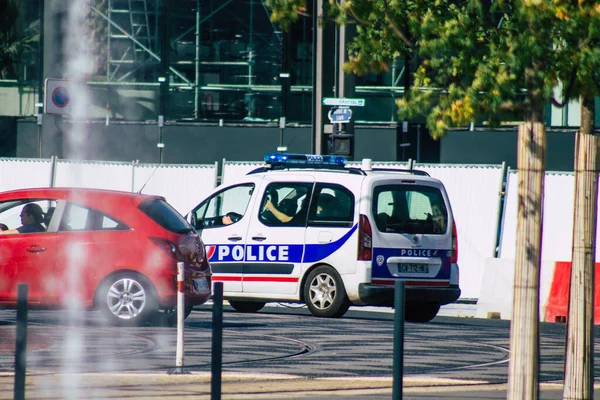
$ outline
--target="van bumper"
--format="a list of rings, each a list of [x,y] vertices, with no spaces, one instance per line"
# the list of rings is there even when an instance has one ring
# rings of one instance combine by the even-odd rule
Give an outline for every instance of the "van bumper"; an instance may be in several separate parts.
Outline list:
[[[450,285],[446,287],[405,287],[405,303],[436,303],[442,305],[448,304],[454,302],[460,297],[461,291],[458,285]],[[359,284],[359,296],[360,300],[363,305],[383,306],[388,306],[392,307],[394,304],[394,286],[388,286],[374,285],[365,283]]]

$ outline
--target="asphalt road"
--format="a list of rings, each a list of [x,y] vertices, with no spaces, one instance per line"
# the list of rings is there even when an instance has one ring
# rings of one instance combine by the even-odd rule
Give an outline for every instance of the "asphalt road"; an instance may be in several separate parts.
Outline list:
[[[351,399],[390,399],[393,373],[393,313],[351,311],[341,319],[321,319],[310,316],[306,309],[294,307],[268,307],[259,313],[245,314],[234,312],[225,307],[223,318],[222,398],[294,398],[323,399],[335,396]],[[60,311],[30,311],[29,318],[27,363],[27,398],[111,398],[210,398],[212,311],[209,304],[194,311],[185,322],[184,374],[170,374],[175,368],[176,328],[164,326],[125,328],[105,326],[96,321],[97,313],[89,312],[74,317]],[[509,321],[466,318],[438,317],[428,324],[405,324],[403,364],[403,399],[505,399],[509,355]],[[541,365],[542,399],[560,399],[564,354],[565,324],[541,323]],[[15,311],[0,310],[0,399],[12,398],[14,355]],[[600,376],[600,363],[596,362],[595,376]]]

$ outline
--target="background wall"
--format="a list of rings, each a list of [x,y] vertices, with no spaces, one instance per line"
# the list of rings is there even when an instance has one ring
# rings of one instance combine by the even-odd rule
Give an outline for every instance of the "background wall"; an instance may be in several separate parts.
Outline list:
[[[516,169],[517,151],[517,128],[489,131],[450,130],[445,137],[439,140],[432,139],[424,128],[413,124],[405,134],[398,125],[392,124],[386,126],[374,126],[356,125],[354,131],[354,160],[370,158],[376,161],[407,161],[411,159],[420,162],[454,164],[500,164],[505,161],[509,167]],[[108,126],[101,120],[73,124],[74,130],[65,125],[62,117],[45,115],[42,130],[42,157],[48,158],[54,155],[64,159],[84,159],[88,160],[158,162],[159,129],[156,121],[132,122],[111,122]],[[257,125],[205,123],[168,122],[163,129],[163,140],[165,144],[163,161],[169,163],[212,163],[223,159],[234,160],[261,160],[265,153],[275,151],[280,142],[281,130],[272,124]],[[35,118],[19,119],[5,117],[0,119],[0,156],[12,156],[28,158],[38,157],[37,141],[38,129]],[[573,171],[574,130],[547,129],[547,171]],[[312,141],[311,125],[299,125],[285,127],[282,144],[292,153],[311,153]]]

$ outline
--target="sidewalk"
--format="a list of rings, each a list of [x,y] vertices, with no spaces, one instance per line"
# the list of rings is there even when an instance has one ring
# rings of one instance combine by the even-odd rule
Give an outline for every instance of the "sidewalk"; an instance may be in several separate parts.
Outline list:
[[[123,399],[132,400],[155,399],[211,399],[210,373],[174,374],[129,374],[122,374],[62,374],[28,375],[26,379],[26,398],[46,400],[61,399]],[[223,375],[221,391],[223,400],[232,399],[280,399],[323,398],[340,397],[346,399],[389,399],[392,395],[392,378],[332,378],[310,379],[288,375],[247,375],[228,373]],[[454,398],[469,393],[468,399],[505,398],[506,384],[491,385],[484,382],[455,380],[421,377],[405,377],[403,381],[403,397],[407,399],[412,398]],[[14,374],[0,374],[0,399],[12,399],[14,388]],[[563,385],[543,383],[539,385],[541,390],[550,391],[560,398]],[[600,389],[600,385],[596,384],[595,390]]]
[[[174,374],[126,374],[56,374],[36,375],[32,374],[26,377],[26,399],[124,399],[131,400],[176,398],[181,399],[210,399],[211,395],[210,373]],[[392,378],[335,378],[307,379],[299,376],[281,375],[243,375],[232,373],[223,374],[221,391],[223,399],[284,399],[321,396],[331,397],[358,398],[362,396],[382,395],[390,398],[392,393]],[[405,391],[418,388],[427,389],[461,387],[477,385],[480,390],[482,382],[473,382],[420,378],[404,378],[403,383]],[[0,374],[0,399],[12,399],[14,388],[14,374]]]

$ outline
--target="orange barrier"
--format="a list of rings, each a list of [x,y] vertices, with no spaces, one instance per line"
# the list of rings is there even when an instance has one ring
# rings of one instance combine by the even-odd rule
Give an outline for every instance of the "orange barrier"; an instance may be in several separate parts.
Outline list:
[[[569,289],[571,272],[571,262],[563,262],[555,262],[554,273],[546,307],[545,322],[566,322],[568,315]],[[594,291],[595,295],[594,316],[595,324],[600,324],[600,285],[598,284],[600,279],[600,263],[595,263],[595,280]]]

